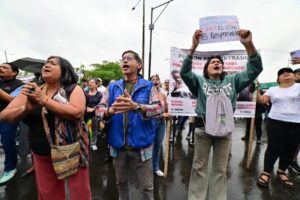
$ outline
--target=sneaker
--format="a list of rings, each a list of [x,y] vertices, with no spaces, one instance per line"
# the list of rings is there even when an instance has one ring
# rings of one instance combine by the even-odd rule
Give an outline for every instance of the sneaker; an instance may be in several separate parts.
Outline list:
[[[0,185],[4,185],[5,184],[14,178],[17,171],[17,169],[12,169],[14,170],[7,171],[6,170],[0,180]]]
[[[96,151],[98,149],[96,145],[92,145],[91,147],[93,151]]]
[[[190,147],[193,147],[194,145],[194,141],[190,141],[189,144]]]
[[[21,178],[28,177],[26,176],[30,175],[34,173],[34,168],[32,165],[30,168],[25,171],[21,173],[19,177]]]
[[[164,176],[164,173],[160,170],[156,170],[155,173],[157,176],[162,177]]]
[[[108,163],[112,161],[113,160],[111,156],[106,156],[104,160],[104,163]]]
[[[248,141],[249,138],[245,136],[241,138],[241,140],[246,141]]]
[[[186,138],[186,140],[190,140],[191,138],[189,134]]]
[[[293,161],[292,162],[289,167],[289,169],[290,169],[297,174],[300,175],[300,168],[298,164],[296,163],[298,162]]]
[[[262,141],[261,140],[257,140],[256,143],[258,145],[262,144]]]

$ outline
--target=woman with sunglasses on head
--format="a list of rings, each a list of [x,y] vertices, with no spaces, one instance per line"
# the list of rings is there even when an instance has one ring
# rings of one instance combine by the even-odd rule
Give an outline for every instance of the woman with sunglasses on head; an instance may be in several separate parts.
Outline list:
[[[203,76],[192,73],[192,63],[193,55],[199,43],[202,32],[200,29],[195,31],[193,36],[192,45],[188,52],[187,56],[183,62],[180,73],[182,79],[197,99],[195,123],[200,123],[201,119],[207,129],[210,111],[206,111],[208,101],[213,94],[221,94],[229,103],[227,111],[231,112],[230,120],[233,122],[233,110],[235,109],[237,94],[255,80],[262,70],[262,63],[260,55],[257,52],[252,41],[252,33],[248,30],[239,30],[240,41],[245,47],[249,57],[246,70],[235,74],[225,75],[224,68],[224,63],[221,56],[213,56],[209,58],[204,67]],[[195,134],[195,143],[194,156],[189,186],[188,195],[188,200],[205,200],[206,198],[220,200],[227,199],[227,195],[226,172],[230,150],[232,140],[231,136],[231,132],[227,132],[225,136],[219,137],[210,135],[204,128],[196,125]],[[212,171],[208,175],[208,163],[210,150],[213,146]]]
[[[50,142],[56,145],[61,146],[75,142],[79,137],[77,133],[81,127],[69,127],[78,131],[60,130],[57,122],[63,120],[76,123],[83,120],[86,99],[83,90],[77,84],[78,78],[71,64],[64,58],[57,56],[50,56],[42,69],[42,77],[45,82],[41,87],[34,83],[29,83],[24,86],[20,95],[16,97],[0,115],[0,120],[11,121],[18,121],[22,119],[29,127],[29,140],[34,162],[35,173],[38,196],[39,200],[56,199],[61,200],[66,199],[67,193],[71,200],[87,200],[91,199],[91,192],[89,182],[89,173],[86,162],[88,161],[86,147],[80,160],[80,168],[79,165],[76,173],[64,179],[59,179],[54,169],[51,156]],[[88,139],[86,134],[83,135],[85,144],[79,148],[88,146]]]
[[[164,138],[166,127],[165,116],[167,119],[168,115],[168,109],[167,98],[163,91],[162,91],[160,79],[158,74],[150,76],[150,79],[153,83],[157,90],[158,94],[160,98],[161,104],[163,106],[164,112],[163,116],[156,118],[154,118],[155,126],[155,136],[153,150],[153,172],[158,176],[163,178],[164,174],[160,169],[160,155],[162,144]]]

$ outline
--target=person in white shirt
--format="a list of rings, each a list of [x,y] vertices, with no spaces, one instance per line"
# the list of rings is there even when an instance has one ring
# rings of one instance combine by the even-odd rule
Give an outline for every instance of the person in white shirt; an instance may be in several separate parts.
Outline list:
[[[297,159],[300,149],[300,144],[299,144],[296,151],[294,155],[294,159],[293,160],[290,164],[289,169],[295,173],[299,175],[300,175],[300,167],[297,161]],[[295,77],[295,81],[296,83],[300,83],[300,68],[298,68],[294,70]],[[300,64],[300,58],[298,58],[294,60],[293,63],[295,62],[299,62],[297,63]]]
[[[166,79],[164,82],[162,90],[162,91],[167,97],[169,94],[169,81],[170,83],[169,79]]]
[[[273,103],[267,120],[267,126],[268,146],[265,153],[264,164],[264,169],[257,181],[258,186],[268,187],[268,185],[275,161],[279,158],[279,165],[277,171],[277,178],[285,187],[292,188],[294,185],[285,172],[291,162],[292,162],[294,154],[300,141],[300,84],[295,82],[295,76],[291,68],[283,68],[278,71],[278,80],[279,86],[273,87],[267,90],[265,94],[261,95],[257,91],[258,103],[264,104]]]
[[[100,78],[98,78],[96,79],[98,87],[97,90],[103,95],[104,95],[106,91],[106,87],[102,85],[102,79]]]

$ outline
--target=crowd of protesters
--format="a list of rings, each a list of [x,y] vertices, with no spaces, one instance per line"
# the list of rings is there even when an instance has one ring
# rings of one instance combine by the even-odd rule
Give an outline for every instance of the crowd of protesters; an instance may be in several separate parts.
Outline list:
[[[224,62],[221,56],[216,55],[209,58],[204,66],[203,75],[198,75],[192,72],[193,55],[198,46],[203,31],[199,29],[193,34],[191,47],[182,64],[180,71],[172,71],[171,75],[176,84],[170,90],[168,78],[162,83],[158,74],[151,76],[150,80],[145,80],[140,74],[144,62],[135,51],[127,50],[122,53],[120,67],[124,78],[109,83],[106,88],[99,77],[81,80],[82,86],[78,86],[78,77],[69,61],[59,56],[50,56],[41,70],[42,83],[30,82],[25,84],[16,78],[19,68],[11,63],[0,64],[0,127],[1,141],[5,154],[4,171],[0,181],[0,185],[4,185],[16,177],[17,167],[16,133],[19,121],[28,126],[28,136],[39,199],[65,199],[67,193],[71,199],[92,199],[89,178],[89,160],[90,150],[97,150],[97,139],[101,131],[105,130],[109,152],[116,174],[116,182],[120,200],[129,199],[130,162],[133,162],[142,199],[154,199],[154,174],[161,178],[165,175],[161,168],[161,154],[162,144],[166,131],[166,120],[174,121],[172,142],[175,138],[175,133],[180,137],[188,116],[171,116],[168,112],[168,97],[188,97],[196,100],[196,117],[189,117],[189,130],[186,138],[194,147],[194,155],[188,191],[188,199],[208,199],[218,200],[227,199],[227,186],[226,173],[232,142],[232,134],[234,127],[233,113],[237,99],[242,97],[245,91],[248,96],[246,101],[251,101],[251,95],[257,87],[257,105],[255,120],[257,144],[262,144],[262,116],[265,106],[272,105],[267,120],[267,135],[268,139],[263,171],[256,181],[258,186],[267,188],[276,160],[280,159],[276,174],[280,183],[289,188],[295,186],[286,173],[288,167],[300,175],[297,157],[299,152],[300,130],[300,69],[283,68],[278,71],[278,86],[268,89],[264,94],[254,82],[263,69],[261,58],[253,43],[251,30],[239,30],[240,41],[245,48],[248,55],[247,69],[238,73],[228,75],[224,74]],[[57,163],[52,150],[58,146],[70,146],[78,143],[78,167],[63,178],[56,168],[61,163]],[[246,132],[243,138],[246,142],[249,138],[250,120],[247,120]],[[211,149],[213,150],[212,169],[208,172],[208,165]],[[211,113],[217,113],[220,119],[217,124]],[[228,93],[221,92],[229,85],[231,89]],[[216,100],[222,106],[222,114],[216,104]],[[211,128],[215,126],[223,127],[218,130]]]

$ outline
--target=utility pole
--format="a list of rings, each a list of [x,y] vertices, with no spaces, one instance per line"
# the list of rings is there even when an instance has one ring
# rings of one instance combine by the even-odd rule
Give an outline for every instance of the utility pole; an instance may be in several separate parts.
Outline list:
[[[154,25],[155,23],[166,8],[170,2],[174,1],[172,0],[170,0],[166,2],[159,5],[155,7],[152,7],[151,10],[151,21],[149,27],[150,32],[150,36],[149,53],[149,67],[148,78],[150,81],[151,71],[151,65],[152,49],[152,32],[154,29]],[[163,6],[164,4],[165,6],[158,16],[155,20],[153,23],[153,11],[157,8]]]
[[[7,55],[6,49],[5,51],[4,49],[5,57],[6,62],[8,62]]]
[[[142,27],[143,25],[142,30],[142,59],[143,63],[142,72],[142,76],[144,77],[145,61],[145,0],[143,0],[143,23]]]

